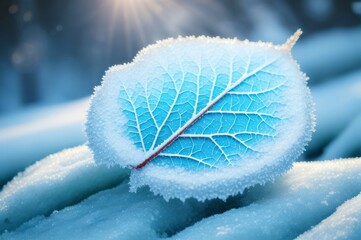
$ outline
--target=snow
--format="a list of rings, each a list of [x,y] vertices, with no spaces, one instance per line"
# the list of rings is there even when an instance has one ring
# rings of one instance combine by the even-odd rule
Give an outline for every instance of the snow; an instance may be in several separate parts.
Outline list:
[[[352,199],[347,201],[337,208],[336,212],[327,218],[307,232],[298,237],[297,240],[315,239],[322,240],[328,240],[355,239],[359,239],[361,235],[361,193]]]
[[[0,239],[14,239],[31,238],[36,237],[36,239],[153,239],[160,235],[164,236],[166,232],[171,232],[176,230],[179,225],[187,223],[197,210],[192,204],[185,205],[179,201],[166,202],[161,198],[155,197],[148,191],[143,191],[137,194],[129,193],[128,184],[124,183],[113,189],[101,192],[89,198],[77,205],[54,213],[48,218],[38,217],[27,223],[14,232],[0,236]],[[193,205],[197,206],[196,201]]]
[[[146,239],[154,239],[168,237],[175,239],[289,239],[294,238],[303,233],[329,216],[342,204],[349,199],[358,195],[361,190],[361,158],[328,161],[295,163],[294,168],[284,175],[277,178],[274,183],[269,183],[263,186],[258,186],[250,189],[243,194],[223,202],[219,200],[200,202],[191,199],[184,202],[177,200],[165,201],[162,197],[154,196],[146,187],[137,193],[130,193],[127,182],[122,183],[118,187],[95,194],[76,205],[54,212],[48,217],[39,216],[26,223],[16,230],[2,234],[0,239]],[[360,229],[361,225],[358,221],[354,226]],[[350,206],[350,213],[354,212]],[[39,196],[40,201],[44,196]]]
[[[39,161],[14,178],[11,182],[8,183],[0,193],[0,234],[5,230],[12,230],[36,216],[43,215],[48,215],[54,211],[76,203],[92,194],[104,189],[115,186],[124,180],[128,175],[128,170],[123,169],[116,167],[109,168],[103,165],[96,165],[92,157],[91,151],[85,146],[80,146],[74,148],[65,150],[56,154],[51,155]]]
[[[49,106],[39,107],[33,107],[21,112],[5,115],[0,118],[0,187],[20,171],[24,170],[28,166],[32,164],[36,161],[50,154],[66,148],[75,146],[84,143],[86,140],[83,130],[83,126],[85,119],[89,99],[86,98],[72,102],[50,107]]]
[[[324,218],[332,214],[338,206],[348,199],[357,195],[361,190],[361,158],[356,159],[348,159],[307,163],[303,162],[294,164],[294,168],[286,174],[278,179],[273,184],[269,184],[263,187],[257,187],[249,190],[244,197],[247,201],[253,203],[247,206],[231,210],[220,215],[216,215],[203,220],[174,236],[174,239],[293,239],[319,222]],[[355,227],[361,230],[361,222],[357,222]],[[323,230],[329,231],[328,227]]]
[[[133,190],[144,185],[149,185],[152,192],[165,196],[165,199],[178,198],[184,200],[191,197],[201,200],[216,198],[224,199],[258,183],[264,183],[287,170],[303,151],[314,130],[314,108],[306,78],[291,55],[290,50],[301,34],[299,29],[284,45],[278,46],[270,43],[242,41],[235,39],[230,39],[203,37],[182,37],[161,41],[140,51],[132,63],[115,66],[106,72],[102,84],[96,91],[92,97],[86,125],[87,137],[96,162],[134,168],[130,182]]]

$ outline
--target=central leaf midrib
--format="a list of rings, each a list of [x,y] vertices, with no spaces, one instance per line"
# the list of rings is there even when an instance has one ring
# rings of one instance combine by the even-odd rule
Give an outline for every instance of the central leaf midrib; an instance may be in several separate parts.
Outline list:
[[[233,89],[246,79],[255,74],[276,61],[278,59],[274,59],[268,63],[261,66],[250,73],[244,75],[236,81],[232,85],[228,87],[220,94],[213,100],[209,102],[205,108],[204,108],[197,114],[189,120],[177,131],[165,141],[161,144],[142,162],[135,167],[135,169],[140,169],[145,166],[145,165],[156,157],[166,148],[170,145],[182,134],[191,126],[195,123],[211,108],[220,100],[230,91]]]

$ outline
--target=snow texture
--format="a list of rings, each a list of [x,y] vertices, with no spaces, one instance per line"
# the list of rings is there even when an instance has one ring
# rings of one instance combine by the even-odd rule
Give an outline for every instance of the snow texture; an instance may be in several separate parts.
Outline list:
[[[225,198],[243,191],[247,187],[272,180],[275,176],[288,170],[303,150],[310,138],[314,127],[313,105],[309,90],[306,85],[306,78],[289,52],[301,32],[296,32],[285,45],[277,46],[267,43],[256,43],[234,39],[227,39],[200,37],[170,39],[160,42],[141,51],[132,63],[113,67],[106,73],[102,86],[97,89],[91,101],[86,127],[89,144],[94,153],[95,160],[100,163],[115,164],[125,167],[130,166],[138,169],[132,171],[130,181],[132,191],[144,185],[149,185],[151,190],[167,199],[175,197],[183,200],[192,197],[202,200],[213,198]]]
[[[358,195],[361,190],[361,158],[316,162],[305,162],[295,163],[293,169],[278,178],[272,183],[251,188],[242,195],[229,199],[225,202],[215,200],[200,202],[190,199],[184,202],[176,199],[165,201],[161,196],[155,196],[145,188],[135,193],[129,192],[127,183],[122,183],[118,187],[100,192],[92,196],[78,204],[53,213],[48,217],[37,217],[26,223],[16,230],[2,234],[0,239],[139,239],[153,239],[170,237],[176,239],[293,239],[331,215],[330,219],[334,218],[336,208],[349,199]],[[349,209],[345,212],[345,218],[359,216],[357,209],[352,207],[357,200],[352,200],[339,209]],[[352,227],[356,230],[361,228],[361,222],[353,221]],[[233,209],[225,208],[224,205],[232,205]],[[320,226],[328,222],[327,218]],[[38,196],[40,201],[44,196]]]
[[[80,201],[90,195],[104,189],[112,187],[118,184],[128,176],[128,170],[117,167],[109,168],[103,165],[96,165],[94,161],[90,150],[85,146],[80,146],[71,149],[65,150],[56,154],[51,155],[33,165],[17,176],[12,181],[8,183],[0,193],[0,234],[5,230],[13,230],[21,224],[39,215],[48,215],[55,210],[59,210],[66,206],[74,204]]]
[[[326,217],[332,214],[338,206],[348,199],[353,197],[360,193],[361,189],[361,158],[356,159],[346,159],[320,162],[300,163],[296,163],[294,168],[282,177],[277,179],[274,184],[269,184],[264,187],[252,189],[249,194],[252,199],[250,205],[239,209],[234,209],[217,216],[217,215],[203,220],[175,236],[174,239],[293,239],[319,222]],[[355,222],[353,227],[357,229],[361,229],[361,222]],[[306,238],[304,239],[319,239],[318,238]],[[329,228],[323,229],[327,232]]]
[[[309,231],[302,235],[297,238],[299,240],[314,239],[323,240],[339,240],[343,239],[347,240],[354,239],[359,239],[361,235],[361,193],[359,195],[338,207],[337,211],[317,225]]]
[[[28,166],[52,153],[59,151],[65,148],[72,147],[82,144],[87,140],[82,130],[86,115],[86,110],[89,98],[80,100],[55,106],[32,107],[22,112],[2,116],[0,120],[0,187],[2,186],[15,175],[19,172],[24,170]]]

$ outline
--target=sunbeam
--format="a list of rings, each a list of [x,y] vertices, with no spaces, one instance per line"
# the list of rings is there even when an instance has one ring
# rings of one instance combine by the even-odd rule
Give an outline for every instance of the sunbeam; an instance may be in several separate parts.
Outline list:
[[[224,32],[226,36],[232,36],[230,32],[235,33],[234,29],[228,30],[228,35],[222,27],[222,18],[224,10],[217,2],[210,5],[205,1],[201,1],[196,3],[188,0],[182,1],[173,0],[169,1],[161,0],[110,0],[104,2],[105,10],[111,14],[105,15],[108,23],[107,29],[108,53],[112,52],[115,42],[119,43],[128,56],[132,55],[141,48],[158,40],[169,37],[176,37],[179,35],[197,35],[204,34],[211,35],[215,32]],[[213,13],[217,13],[218,18],[208,18]],[[204,27],[209,24],[213,27]]]

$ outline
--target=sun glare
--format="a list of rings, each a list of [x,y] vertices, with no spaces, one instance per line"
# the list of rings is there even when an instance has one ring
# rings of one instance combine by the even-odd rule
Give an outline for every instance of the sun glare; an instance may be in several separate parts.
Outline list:
[[[153,31],[157,32],[166,30],[166,31],[171,29],[161,29],[161,24],[159,23],[167,20],[161,17],[163,13],[164,9],[170,9],[174,10],[178,5],[173,1],[165,1],[161,3],[156,0],[112,0],[109,5],[111,14],[111,34],[113,34],[116,29],[121,28],[121,32],[125,35],[126,43],[128,46],[133,44],[135,38],[142,43],[147,43],[150,41],[154,41],[153,36],[157,35],[159,34],[152,34]]]

